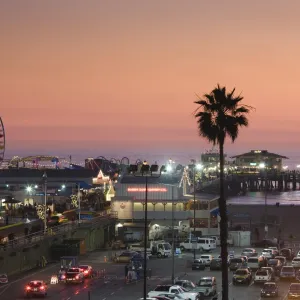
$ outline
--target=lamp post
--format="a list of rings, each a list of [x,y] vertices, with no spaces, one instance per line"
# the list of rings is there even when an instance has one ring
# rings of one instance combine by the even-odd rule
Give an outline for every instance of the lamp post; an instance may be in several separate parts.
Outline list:
[[[77,184],[78,188],[78,224],[80,224],[81,220],[81,200],[80,187],[80,183]]]
[[[193,194],[193,212],[194,226],[193,230],[194,236],[194,240],[196,236],[196,169],[199,170],[200,170],[204,167],[200,164],[196,164],[196,162],[193,158],[191,161],[192,163],[191,168],[192,166],[193,174],[193,189],[194,187]],[[194,245],[194,249],[193,253],[194,261],[196,258],[196,254],[197,243],[193,240],[193,244],[196,244],[196,245]]]
[[[42,178],[43,176],[44,188],[44,232],[46,235],[47,229],[47,174],[45,171],[43,175]]]
[[[144,220],[145,218],[144,229],[144,263],[143,270],[144,268],[143,289],[143,299],[146,300],[147,298],[147,246],[148,238],[147,240],[148,232],[148,217],[147,213],[148,213],[147,207],[148,201],[148,178],[150,177],[154,178],[158,178],[161,176],[162,172],[165,172],[165,166],[162,166],[159,172],[159,168],[157,164],[154,164],[150,166],[146,161],[144,161],[141,166],[139,173],[140,174],[137,174],[139,165],[135,164],[135,165],[131,164],[129,167],[129,172],[134,175],[132,176],[139,177],[144,177],[145,179],[145,206],[144,204],[145,209]]]
[[[264,206],[264,239],[267,239],[268,233],[268,220],[267,215],[268,211],[267,206],[267,180],[268,182],[266,167],[265,163],[260,163],[259,166],[260,169],[263,170],[264,170],[265,184],[265,191],[264,189],[265,194],[264,201],[265,199]]]

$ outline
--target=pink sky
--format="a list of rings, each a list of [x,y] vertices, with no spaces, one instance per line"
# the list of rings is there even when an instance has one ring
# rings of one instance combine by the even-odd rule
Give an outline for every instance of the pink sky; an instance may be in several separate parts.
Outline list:
[[[226,1],[126,0],[21,1],[3,0],[0,4],[0,63],[1,67],[0,80],[1,115],[5,124],[7,137],[7,155],[49,153],[81,154],[86,151],[91,157],[112,152],[123,156],[129,153],[161,153],[166,156],[182,153],[200,153],[210,148],[205,141],[197,136],[196,122],[193,117],[195,94],[201,95],[209,91],[218,83],[225,85],[230,89],[234,87],[244,96],[246,104],[254,106],[257,110],[250,116],[250,128],[242,130],[236,143],[227,147],[227,153],[237,153],[252,149],[266,149],[283,154],[299,150],[300,142],[298,136],[300,103],[298,97],[300,70],[299,1],[259,0],[250,1],[230,0]]]

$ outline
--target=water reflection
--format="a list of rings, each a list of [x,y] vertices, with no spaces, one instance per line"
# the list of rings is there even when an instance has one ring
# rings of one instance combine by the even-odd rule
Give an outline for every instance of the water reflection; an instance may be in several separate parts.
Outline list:
[[[270,205],[274,205],[278,202],[282,205],[286,204],[287,205],[293,204],[298,205],[300,205],[300,191],[293,191],[281,192],[273,191],[267,193],[267,204]],[[246,205],[257,204],[264,204],[265,202],[265,193],[263,192],[248,192],[247,194],[229,198],[227,201],[228,204],[242,204]]]

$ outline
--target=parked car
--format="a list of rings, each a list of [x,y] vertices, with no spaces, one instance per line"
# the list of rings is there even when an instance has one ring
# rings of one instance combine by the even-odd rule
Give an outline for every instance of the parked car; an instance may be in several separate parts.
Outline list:
[[[274,253],[272,249],[266,248],[267,249],[263,249],[261,255],[267,258],[268,259],[274,258],[275,257]]]
[[[201,259],[195,259],[192,264],[192,270],[205,270],[206,265],[204,261]]]
[[[275,270],[271,267],[263,267],[259,270],[266,270],[270,273],[271,277],[271,281],[275,281],[276,277],[276,275]]]
[[[233,285],[240,284],[250,284],[252,280],[252,275],[250,271],[246,269],[237,269],[234,274],[232,279]]]
[[[197,284],[197,288],[194,290],[198,292],[203,292],[205,296],[213,296],[217,294],[217,285],[216,278],[214,277],[201,277]]]
[[[279,251],[277,247],[278,246],[274,247],[269,247],[267,248],[272,249],[275,256],[279,255]]]
[[[189,291],[195,288],[196,286],[192,281],[188,280],[178,280],[176,281],[175,281],[174,285],[177,285],[182,287],[186,290]]]
[[[288,279],[289,280],[295,280],[296,278],[296,274],[295,269],[291,266],[283,266],[280,273],[280,280]]]
[[[213,257],[212,255],[204,254],[200,256],[200,259],[204,262],[206,266],[210,266],[211,260],[212,262]]]
[[[254,283],[261,283],[270,282],[272,280],[271,275],[269,271],[265,269],[259,269],[255,274],[254,279]]]
[[[299,299],[300,297],[300,283],[292,283],[289,288],[289,290],[287,296],[288,299]]]
[[[222,260],[218,258],[217,259],[213,259],[210,264],[210,268],[211,272],[213,270],[221,270],[222,264]]]
[[[121,253],[117,258],[117,262],[120,263],[129,263],[132,259],[132,258],[136,256],[136,258],[139,254],[141,257],[141,255],[134,251],[125,251]]]
[[[229,267],[230,271],[235,271],[243,266],[244,266],[245,262],[246,261],[242,258],[234,258],[230,260]]]
[[[276,256],[275,259],[277,259],[281,261],[283,267],[284,266],[287,264],[287,261],[285,257],[283,256]]]
[[[291,265],[295,268],[300,268],[300,257],[297,257],[293,258],[293,259],[291,263]]]
[[[276,258],[268,260],[268,267],[272,267],[274,269],[275,275],[279,276],[282,266],[282,264],[280,260],[278,259],[274,259]]]
[[[280,256],[284,256],[287,260],[291,260],[295,257],[294,256],[292,249],[286,248],[284,248],[280,250]]]
[[[277,245],[277,243],[272,240],[266,239],[262,239],[264,240],[257,241],[253,243],[253,246],[261,248],[274,247],[278,246]]]
[[[278,287],[276,283],[274,282],[266,282],[268,283],[264,283],[264,285],[261,291],[261,298],[270,297],[275,297],[277,298],[279,293],[278,292]]]
[[[258,269],[267,265],[267,259],[265,257],[261,256],[259,257],[249,257],[248,259],[247,266],[253,271],[257,271]]]
[[[242,250],[241,256],[245,256],[250,257],[254,256],[256,254],[256,250],[252,248],[246,248]]]

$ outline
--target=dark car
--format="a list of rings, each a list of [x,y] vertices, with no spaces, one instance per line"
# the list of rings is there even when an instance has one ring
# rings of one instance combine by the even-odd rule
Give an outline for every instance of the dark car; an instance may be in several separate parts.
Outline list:
[[[288,299],[300,299],[300,283],[292,283],[289,288],[289,290],[287,296]]]
[[[261,298],[278,297],[278,287],[276,283],[274,282],[266,282],[268,283],[264,283],[264,285],[261,291]]]
[[[244,266],[245,264],[245,262],[243,258],[233,258],[230,260],[229,267],[230,271],[235,271],[240,268]]]
[[[211,262],[210,266],[210,270],[221,270],[222,264],[222,260],[220,259],[213,259]]]
[[[277,242],[276,244],[273,240],[266,239],[264,239],[253,243],[253,246],[262,248],[275,247],[277,246]]]
[[[32,281],[27,284],[25,288],[25,295],[27,298],[35,296],[40,296],[44,297],[47,296],[47,284],[43,281],[38,280],[36,281]]]
[[[280,260],[278,259],[269,259],[268,262],[268,267],[272,267],[273,268],[276,275],[279,275],[282,267],[282,264]]]
[[[285,266],[283,267],[282,268],[280,274],[280,280],[288,279],[289,280],[294,280],[296,279],[296,275],[295,270],[292,266]]]
[[[284,256],[287,260],[292,260],[294,257],[295,256],[292,250],[293,249],[286,248],[284,248],[280,250],[280,256]]]
[[[84,275],[79,268],[71,268],[66,272],[66,276],[65,281],[67,283],[83,283],[84,281]]]
[[[195,259],[192,264],[192,270],[204,270],[206,266],[205,262],[201,259]]]

